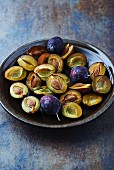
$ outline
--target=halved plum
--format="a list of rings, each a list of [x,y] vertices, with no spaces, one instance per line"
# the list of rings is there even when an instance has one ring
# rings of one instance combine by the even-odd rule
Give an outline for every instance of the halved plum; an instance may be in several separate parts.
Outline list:
[[[18,81],[22,80],[26,77],[27,73],[26,70],[22,69],[24,68],[20,66],[13,66],[9,68],[5,71],[5,78],[12,81]]]
[[[41,86],[41,80],[39,76],[35,73],[34,72],[30,72],[27,78],[26,83],[29,89],[32,91],[39,89]]]
[[[22,83],[20,82],[15,82],[17,83],[13,83],[10,87],[10,95],[14,98],[22,98],[28,94],[28,87]]]
[[[111,82],[109,78],[107,76],[103,75],[98,75],[100,76],[96,76],[93,80],[92,83],[92,87],[94,91],[101,94],[105,94],[109,92],[111,89]]]
[[[79,104],[78,104],[74,102],[70,102],[66,103],[66,104],[62,106],[62,113],[65,117],[70,118],[74,118],[72,119],[77,118],[81,117],[82,113],[82,109]]]
[[[25,112],[29,114],[33,114],[38,111],[40,107],[40,103],[39,99],[34,96],[28,96],[24,98],[22,102],[22,108]]]
[[[62,95],[61,94],[60,101],[63,105],[64,104],[68,102],[74,102],[80,104],[82,100],[82,95],[80,94],[81,93],[75,90],[69,90],[66,92]]]
[[[73,85],[68,88],[75,90],[76,90],[83,94],[89,93],[91,90],[91,84],[77,83]]]
[[[87,106],[93,106],[99,104],[102,100],[102,96],[96,93],[90,93],[85,95],[84,94],[82,102]]]

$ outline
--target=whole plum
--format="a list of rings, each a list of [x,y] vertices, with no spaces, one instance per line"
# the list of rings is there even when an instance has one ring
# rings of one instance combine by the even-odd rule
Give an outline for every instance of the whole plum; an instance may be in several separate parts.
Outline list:
[[[73,68],[72,67],[70,74],[70,79],[72,83],[89,83],[90,81],[90,76],[87,68],[83,66],[77,66]]]
[[[61,108],[61,104],[58,98],[52,95],[46,95],[48,96],[44,96],[40,99],[41,107],[41,108],[43,112],[44,113],[48,115],[56,115],[59,121],[58,115],[58,111],[59,112]]]
[[[59,54],[63,51],[64,47],[64,43],[62,39],[59,37],[54,37],[50,39],[49,38],[47,45],[47,50],[52,53]]]

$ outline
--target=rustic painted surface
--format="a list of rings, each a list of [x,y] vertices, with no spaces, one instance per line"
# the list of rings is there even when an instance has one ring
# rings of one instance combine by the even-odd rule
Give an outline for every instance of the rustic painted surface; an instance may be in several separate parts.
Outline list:
[[[114,168],[114,103],[104,114],[94,121],[83,126],[66,129],[46,129],[29,126],[17,120],[11,116],[0,106],[0,170],[113,170]],[[22,45],[31,41],[40,39],[49,38],[53,36],[58,35],[64,38],[86,41],[91,43],[99,47],[111,57],[114,62],[114,19],[113,15],[114,11],[114,0],[55,0],[16,0],[0,0],[0,62],[2,62],[13,50]]]

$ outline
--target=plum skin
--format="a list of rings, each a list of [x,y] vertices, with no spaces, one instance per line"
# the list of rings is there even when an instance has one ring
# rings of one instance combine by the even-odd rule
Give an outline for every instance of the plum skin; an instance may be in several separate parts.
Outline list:
[[[47,50],[52,53],[59,54],[63,51],[64,47],[64,45],[63,40],[59,37],[54,37],[50,39],[49,39],[47,43]]]
[[[89,83],[90,81],[90,76],[87,68],[83,66],[77,66],[73,68],[72,67],[70,74],[70,79],[72,83]]]
[[[50,115],[55,115],[59,112],[61,108],[61,104],[58,98],[52,95],[45,95],[47,96],[43,96],[40,100],[41,105],[41,109],[45,114]]]

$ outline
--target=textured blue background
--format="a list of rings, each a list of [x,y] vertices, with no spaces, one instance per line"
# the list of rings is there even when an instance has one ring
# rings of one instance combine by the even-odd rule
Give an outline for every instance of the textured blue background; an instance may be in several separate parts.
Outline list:
[[[83,126],[66,129],[46,129],[30,126],[17,120],[11,116],[0,106],[0,170],[113,170],[114,168],[114,103],[104,114],[94,121]],[[15,49],[24,44],[32,41],[46,38],[50,38],[56,35],[60,36],[63,38],[73,39],[81,41],[85,41],[93,44],[100,48],[110,56],[114,62],[114,1],[112,0],[55,0],[14,0],[0,0],[0,63]]]

